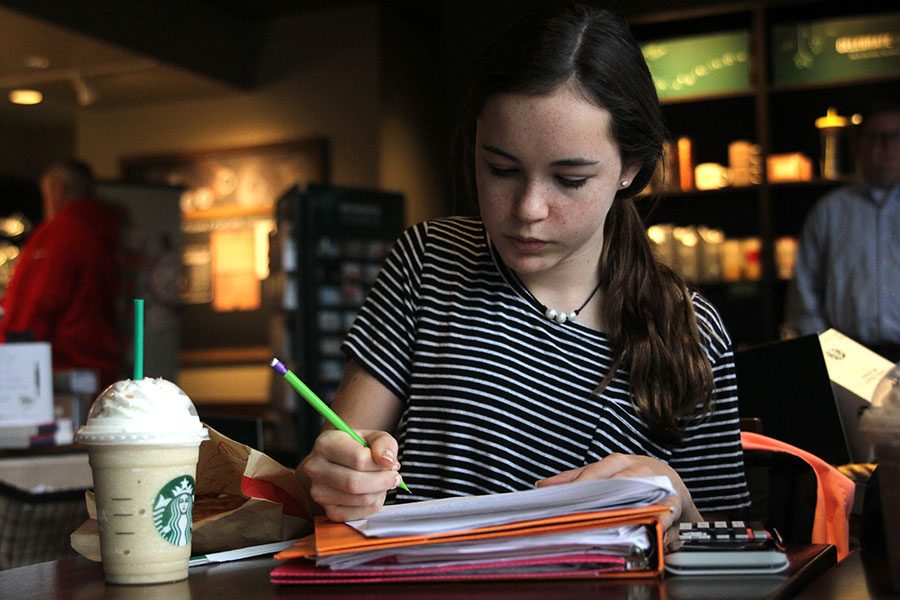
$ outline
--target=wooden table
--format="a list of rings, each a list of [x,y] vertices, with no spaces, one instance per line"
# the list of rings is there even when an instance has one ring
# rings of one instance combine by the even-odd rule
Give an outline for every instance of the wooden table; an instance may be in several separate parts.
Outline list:
[[[81,600],[103,599],[140,600],[186,600],[191,599],[236,600],[278,598],[413,598],[427,600],[464,597],[468,600],[492,600],[517,599],[548,600],[557,598],[684,599],[756,600],[790,598],[834,566],[836,554],[834,546],[810,545],[788,549],[792,567],[782,576],[744,577],[668,577],[660,579],[498,582],[315,586],[276,586],[269,581],[269,574],[277,563],[272,557],[193,567],[188,580],[172,584],[143,586],[117,586],[104,584],[101,566],[79,556],[0,572],[0,597],[16,600],[44,600],[50,598]]]
[[[892,591],[888,566],[884,556],[865,555],[855,550],[843,561],[832,568],[802,591],[797,597],[807,600],[877,600],[889,598],[900,598],[900,593]]]

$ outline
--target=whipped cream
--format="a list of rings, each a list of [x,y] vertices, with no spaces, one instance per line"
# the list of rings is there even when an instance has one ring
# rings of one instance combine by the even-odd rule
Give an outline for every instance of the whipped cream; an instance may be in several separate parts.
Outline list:
[[[164,379],[145,378],[140,380],[125,380],[116,382],[104,390],[94,402],[89,413],[86,425],[80,428],[76,435],[76,441],[87,444],[193,445],[209,437],[200,421],[195,408],[188,396],[176,385]]]

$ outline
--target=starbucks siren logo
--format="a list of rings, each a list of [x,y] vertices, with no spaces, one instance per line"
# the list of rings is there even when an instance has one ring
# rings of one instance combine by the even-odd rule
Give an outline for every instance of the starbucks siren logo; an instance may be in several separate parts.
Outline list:
[[[177,546],[183,546],[189,544],[191,539],[191,528],[194,482],[193,477],[183,476],[172,480],[165,485],[156,496],[153,507],[153,519],[156,529],[163,538],[170,543]]]

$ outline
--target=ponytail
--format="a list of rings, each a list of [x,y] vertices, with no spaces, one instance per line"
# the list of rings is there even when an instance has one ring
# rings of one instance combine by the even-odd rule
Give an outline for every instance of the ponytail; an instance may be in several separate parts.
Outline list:
[[[664,443],[674,443],[683,435],[683,421],[699,407],[710,408],[712,401],[713,380],[710,362],[704,352],[689,292],[684,282],[667,267],[656,261],[634,202],[631,198],[616,198],[606,220],[601,263],[602,317],[612,344],[618,355],[609,372],[598,388],[598,392],[605,389],[620,365],[628,370],[632,403],[644,419],[654,437]]]

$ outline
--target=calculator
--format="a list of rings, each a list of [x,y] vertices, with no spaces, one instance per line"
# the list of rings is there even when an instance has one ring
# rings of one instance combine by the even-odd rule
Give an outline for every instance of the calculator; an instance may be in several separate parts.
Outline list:
[[[781,549],[781,540],[776,530],[770,530],[757,522],[747,523],[741,520],[731,521],[711,521],[680,523],[679,528],[679,541],[690,550],[705,549],[723,550],[731,548],[738,549],[745,549],[755,547],[760,549],[775,548]]]
[[[681,523],[679,527],[679,541],[675,545],[676,550],[665,555],[666,570],[670,573],[680,575],[762,574],[780,573],[788,568],[789,563],[777,531],[768,529],[760,524],[736,520],[732,521],[712,521]]]

